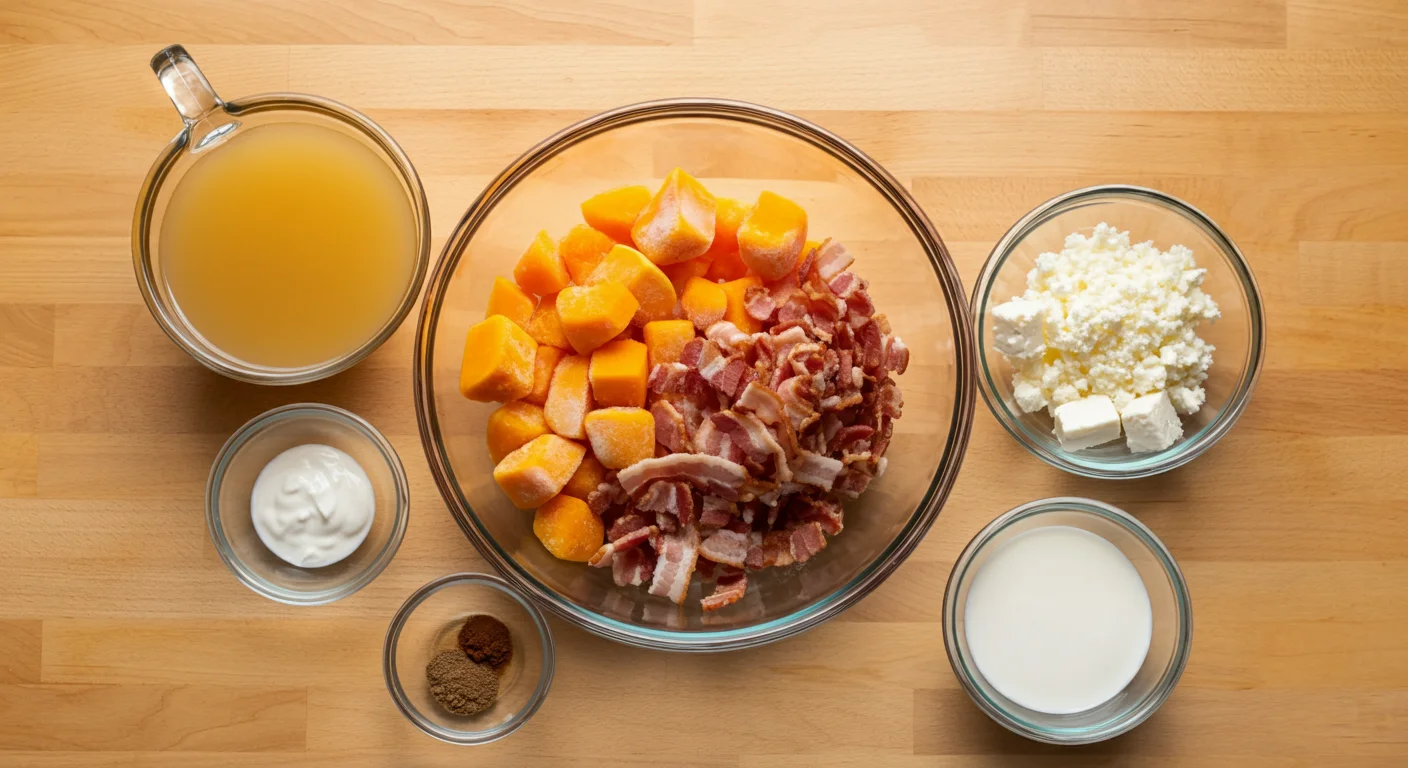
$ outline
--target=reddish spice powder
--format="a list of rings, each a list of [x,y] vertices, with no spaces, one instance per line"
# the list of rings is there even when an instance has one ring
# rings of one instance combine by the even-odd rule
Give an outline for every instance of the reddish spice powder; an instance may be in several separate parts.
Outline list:
[[[458,634],[458,645],[469,658],[476,662],[488,664],[497,669],[504,667],[512,658],[512,639],[510,631],[505,624],[495,617],[485,614],[477,614],[468,618]]]

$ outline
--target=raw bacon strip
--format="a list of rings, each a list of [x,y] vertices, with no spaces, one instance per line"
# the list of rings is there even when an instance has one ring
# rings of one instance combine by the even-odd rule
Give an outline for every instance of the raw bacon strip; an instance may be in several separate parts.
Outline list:
[[[677,604],[681,604],[685,598],[698,556],[699,538],[697,531],[692,528],[682,528],[677,534],[668,534],[661,537],[651,584],[648,590],[649,594],[666,597]]]
[[[612,560],[612,571],[614,583],[619,587],[643,585],[652,574],[656,564],[655,554],[650,548],[638,547],[618,553]]]
[[[760,321],[767,321],[778,308],[769,289],[759,285],[752,285],[747,288],[744,295],[744,309],[748,315]]]
[[[772,459],[773,476],[780,482],[791,480],[792,476],[785,453],[780,445],[760,420],[750,414],[741,414],[727,409],[711,416],[711,422],[716,429],[728,435],[731,442],[742,449],[748,461],[760,468],[767,468],[768,458]]]
[[[739,572],[720,577],[716,583],[714,591],[708,596],[701,599],[701,606],[704,611],[712,611],[720,609],[740,600],[745,594],[747,586],[747,580],[746,573]]]
[[[588,561],[588,565],[594,567],[600,567],[606,564],[616,554],[639,546],[659,532],[655,526],[648,526],[637,529],[603,545]]]
[[[807,522],[790,531],[788,538],[789,552],[794,562],[799,563],[805,562],[827,546],[820,522]]]
[[[816,486],[825,490],[831,490],[838,476],[845,467],[843,462],[828,456],[808,451],[800,451],[792,463],[793,477],[798,482]]]
[[[817,276],[828,282],[854,262],[854,257],[840,244],[833,240],[829,240],[817,249],[814,268]]]
[[[673,454],[668,456],[642,460],[619,472],[618,480],[627,493],[633,496],[645,488],[646,484],[654,480],[684,480],[707,493],[730,501],[737,500],[739,490],[748,478],[746,470],[739,465],[718,457],[701,454]]]
[[[722,529],[712,534],[704,540],[699,549],[699,556],[717,563],[725,564],[740,568],[744,567],[745,558],[749,547],[749,536],[726,529]]]
[[[655,441],[672,452],[689,452],[691,448],[689,435],[684,418],[677,408],[669,401],[661,399],[654,402],[650,408],[655,424]]]

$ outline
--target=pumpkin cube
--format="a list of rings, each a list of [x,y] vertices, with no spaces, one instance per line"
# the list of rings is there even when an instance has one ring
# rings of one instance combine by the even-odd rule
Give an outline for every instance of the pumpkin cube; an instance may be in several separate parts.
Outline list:
[[[689,280],[696,277],[703,277],[709,270],[712,258],[707,254],[698,258],[661,267],[662,272],[667,276],[678,295],[682,294]]]
[[[552,346],[539,344],[535,358],[532,390],[521,399],[528,403],[541,406],[545,404],[552,376],[558,363],[566,353],[563,349]]]
[[[650,201],[652,196],[648,188],[640,185],[616,188],[596,195],[581,204],[581,211],[587,224],[618,242],[631,242],[631,229],[642,211]]]
[[[561,359],[552,376],[544,406],[546,422],[553,432],[565,437],[580,439],[586,436],[582,423],[593,404],[589,383],[589,357],[569,354]]]
[[[605,531],[603,522],[592,512],[583,500],[568,495],[559,495],[547,501],[535,511],[533,523],[534,534],[548,551],[558,559],[575,562],[587,562],[604,543]]]
[[[714,242],[703,258],[710,258],[710,266],[704,276],[713,281],[738,279],[745,276],[748,269],[739,256],[737,231],[750,206],[731,198],[717,198],[715,235]]]
[[[541,407],[519,400],[504,403],[489,416],[486,429],[486,440],[490,457],[496,464],[513,451],[534,439],[550,432]]]
[[[745,333],[755,333],[761,330],[761,322],[747,313],[745,302],[747,288],[754,286],[762,286],[762,279],[757,276],[749,276],[736,280],[727,282],[720,285],[725,294],[727,303],[724,314],[724,319],[732,323]]]
[[[569,348],[570,344],[563,330],[558,312],[556,307],[558,294],[548,294],[543,297],[534,311],[525,329],[540,345],[546,345],[563,349]]]
[[[573,282],[580,285],[586,283],[591,273],[616,243],[611,237],[587,225],[576,225],[559,241],[558,249]]]
[[[604,466],[610,469],[622,469],[654,456],[655,440],[655,423],[652,414],[643,408],[627,407],[610,407],[590,411],[585,420],[585,428],[593,453]]]
[[[590,278],[589,283],[613,281],[625,286],[640,304],[641,324],[654,320],[668,319],[672,317],[677,298],[674,288],[669,279],[660,269],[640,252],[627,246],[616,245],[601,262]]]
[[[690,280],[681,299],[681,305],[685,315],[699,331],[703,332],[711,325],[723,319],[728,305],[728,298],[722,286],[706,279],[696,277]]]
[[[539,232],[525,252],[519,259],[513,270],[515,281],[524,291],[540,296],[550,295],[558,292],[570,284],[570,277],[556,244],[545,230]]]
[[[587,354],[608,341],[612,340],[628,328],[640,305],[630,291],[619,282],[608,281],[586,286],[569,287],[558,294],[556,306],[563,332],[571,347],[580,354]]]
[[[504,402],[520,398],[529,393],[533,385],[533,370],[537,344],[524,330],[502,315],[493,315],[468,329],[459,382],[460,393],[468,399],[484,402]]]
[[[530,509],[541,505],[558,494],[576,470],[587,451],[583,445],[552,434],[545,434],[534,439],[505,456],[492,471],[494,478],[513,504],[521,509]]]
[[[606,480],[607,470],[589,449],[578,468],[564,487],[561,493],[584,500]]]
[[[679,362],[685,345],[695,337],[695,326],[690,320],[666,320],[647,323],[643,329],[643,337],[647,350],[647,363],[650,370],[661,363]]]
[[[601,346],[591,354],[589,376],[594,401],[600,406],[626,406],[643,407],[646,399],[646,385],[649,371],[647,367],[647,348],[645,344],[629,339],[619,339]]]
[[[765,190],[740,224],[737,235],[740,259],[755,273],[768,281],[777,280],[791,271],[797,263],[806,240],[807,218],[805,211],[793,201]]]
[[[512,282],[502,277],[496,277],[492,285],[485,313],[486,318],[495,315],[502,315],[520,327],[526,329],[537,302]]]
[[[638,248],[654,263],[664,265],[689,260],[704,254],[712,243],[715,232],[716,199],[694,178],[679,168],[675,168],[667,176],[659,190],[640,213],[631,230],[632,239]]]

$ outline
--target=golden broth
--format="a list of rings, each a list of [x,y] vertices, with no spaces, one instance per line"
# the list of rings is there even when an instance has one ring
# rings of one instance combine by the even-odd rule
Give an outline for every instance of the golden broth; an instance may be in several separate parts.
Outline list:
[[[416,264],[416,220],[398,175],[382,156],[355,138],[330,128],[306,123],[275,123],[242,129],[196,161],[174,190],[160,230],[160,262],[174,300],[188,322],[210,343],[232,357],[263,367],[294,368],[315,365],[347,354],[371,339],[397,310]]]

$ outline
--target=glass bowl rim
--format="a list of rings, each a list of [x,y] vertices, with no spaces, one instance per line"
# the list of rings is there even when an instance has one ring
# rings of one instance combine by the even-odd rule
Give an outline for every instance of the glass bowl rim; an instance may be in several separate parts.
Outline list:
[[[943,639],[950,666],[971,700],[989,717],[1012,732],[1039,742],[1062,745],[1090,744],[1112,738],[1133,729],[1154,714],[1170,696],[1185,670],[1191,651],[1193,632],[1192,602],[1185,577],[1172,554],[1161,540],[1148,526],[1118,507],[1090,498],[1066,496],[1045,498],[1028,502],[999,515],[974,535],[956,560],[945,588],[942,619]],[[1053,729],[1026,722],[1002,707],[981,691],[968,670],[975,665],[963,658],[956,635],[958,593],[968,577],[973,560],[1000,533],[1019,521],[1054,512],[1079,512],[1116,523],[1140,541],[1161,565],[1175,597],[1178,636],[1173,657],[1153,689],[1120,718],[1095,729]]]
[[[1105,184],[1073,190],[1054,197],[1038,205],[1013,224],[994,247],[975,282],[970,301],[972,327],[977,347],[976,364],[977,378],[982,397],[998,423],[1024,447],[1043,462],[1076,475],[1097,479],[1135,479],[1156,475],[1187,464],[1209,449],[1230,431],[1249,404],[1261,372],[1266,350],[1266,324],[1264,301],[1247,259],[1222,228],[1202,211],[1177,197],[1149,188],[1125,184]],[[1101,198],[1141,201],[1186,218],[1211,239],[1226,258],[1239,282],[1247,309],[1250,335],[1248,362],[1225,407],[1212,422],[1168,449],[1141,459],[1136,454],[1121,462],[1083,462],[1068,452],[1050,449],[1033,435],[1002,399],[987,362],[986,322],[988,302],[998,274],[1019,243],[1055,216],[1085,204],[1102,202]]]
[[[396,555],[409,523],[409,486],[402,462],[394,448],[377,429],[364,419],[344,409],[320,403],[295,403],[271,409],[251,419],[234,432],[217,453],[206,483],[205,504],[207,528],[220,558],[238,580],[253,591],[272,600],[290,605],[307,606],[325,605],[355,593],[377,578]],[[219,492],[231,460],[243,446],[268,427],[280,422],[300,418],[324,418],[339,422],[360,434],[381,454],[392,474],[395,488],[395,510],[392,530],[374,559],[352,579],[340,585],[316,591],[300,591],[287,589],[268,582],[253,571],[236,555],[225,533],[220,517]]]
[[[372,337],[347,353],[314,365],[297,368],[269,368],[214,355],[191,339],[199,334],[180,312],[169,310],[159,298],[161,279],[153,273],[149,246],[158,193],[190,139],[191,125],[186,125],[168,144],[147,172],[138,194],[131,235],[131,249],[138,287],[147,307],[160,329],[181,349],[205,367],[230,378],[248,383],[278,386],[302,384],[320,380],[349,369],[370,355],[395,333],[415,305],[428,270],[432,232],[428,202],[419,174],[402,148],[386,130],[364,114],[340,102],[314,95],[281,92],[262,94],[225,102],[218,107],[233,116],[281,111],[310,112],[323,115],[354,128],[380,148],[407,189],[419,243],[414,269],[396,309]]]
[[[383,673],[388,692],[403,715],[426,734],[449,743],[463,745],[486,744],[504,737],[521,728],[538,710],[545,700],[555,673],[555,641],[545,618],[533,601],[527,599],[507,581],[497,575],[468,572],[459,572],[437,578],[420,587],[405,600],[394,615],[388,627],[383,646]],[[526,705],[505,723],[483,731],[461,731],[444,728],[429,720],[410,702],[396,668],[396,656],[400,635],[410,617],[423,602],[440,590],[462,584],[497,590],[506,594],[522,607],[531,618],[541,644],[542,667],[537,684]]]
[[[780,110],[743,101],[708,98],[676,98],[625,105],[581,120],[540,141],[499,173],[473,202],[445,242],[423,297],[415,344],[414,390],[419,432],[431,473],[452,516],[481,555],[509,582],[552,613],[592,633],[620,643],[657,650],[711,652],[754,647],[792,636],[832,618],[872,591],[902,563],[923,538],[950,493],[964,458],[973,420],[975,351],[963,288],[951,256],[931,221],[909,193],[877,162],[845,140],[819,126]],[[550,159],[586,139],[623,126],[672,118],[728,119],[783,133],[827,153],[869,183],[872,189],[886,199],[924,249],[944,294],[953,334],[955,391],[950,427],[938,469],[919,503],[896,538],[848,583],[813,604],[778,618],[739,629],[686,632],[648,628],[612,619],[567,601],[534,577],[496,543],[478,519],[456,479],[440,436],[434,398],[434,336],[448,283],[466,247],[487,215],[511,189]]]

